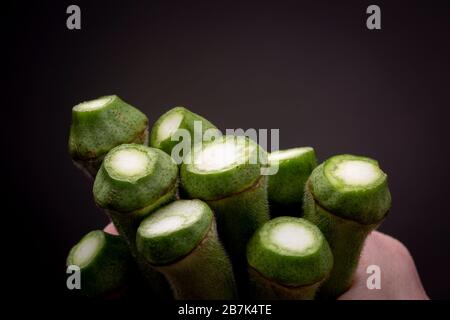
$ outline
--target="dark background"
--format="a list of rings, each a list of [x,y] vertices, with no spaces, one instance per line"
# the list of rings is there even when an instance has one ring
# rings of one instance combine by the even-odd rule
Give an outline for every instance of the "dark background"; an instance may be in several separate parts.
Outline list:
[[[16,294],[57,297],[65,294],[65,258],[71,246],[90,230],[104,227],[108,220],[93,204],[91,184],[72,164],[66,151],[72,106],[84,100],[115,93],[147,114],[151,122],[171,106],[183,105],[203,115],[222,128],[280,128],[281,148],[309,145],[314,146],[321,161],[336,153],[354,153],[376,158],[389,176],[393,200],[392,212],[380,229],[401,240],[411,251],[428,294],[435,299],[450,298],[450,281],[449,142],[449,1],[349,1],[225,2],[174,1],[70,2],[64,1],[2,4],[3,51],[6,55],[3,78],[5,82],[2,112],[4,210],[2,221],[2,232],[6,237],[3,266],[15,272],[6,274],[5,280],[14,284],[12,291]],[[79,4],[82,12],[82,30],[72,32],[66,28],[66,9],[69,4]],[[379,4],[382,12],[382,30],[370,31],[365,27],[367,5]]]

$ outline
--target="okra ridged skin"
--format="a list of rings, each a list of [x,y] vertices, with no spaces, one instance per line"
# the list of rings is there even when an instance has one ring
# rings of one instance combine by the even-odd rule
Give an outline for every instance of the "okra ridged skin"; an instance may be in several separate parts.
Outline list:
[[[95,177],[104,157],[109,150],[121,144],[128,143],[147,144],[148,140],[148,120],[147,116],[115,95],[99,97],[98,99],[84,102],[76,106],[72,110],[72,120],[69,137],[69,152],[75,164],[91,177]]]
[[[318,288],[328,276],[333,266],[333,255],[326,239],[315,225],[305,219],[293,217],[278,217],[266,223],[256,231],[247,246],[247,257],[250,280],[250,293],[252,298],[258,299],[309,300],[313,299]]]
[[[194,143],[194,122],[197,121],[202,123],[202,129],[201,133],[203,138],[203,133],[209,129],[215,129],[219,134],[220,132],[216,126],[206,119],[182,106],[178,106],[171,109],[162,115],[155,123],[152,128],[150,135],[150,147],[158,148],[170,155],[174,146],[181,142],[176,140],[172,141],[172,138],[178,129],[185,129],[190,133],[191,139],[191,147]]]
[[[99,207],[103,208],[110,217],[119,232],[128,244],[132,254],[154,291],[161,296],[165,293],[169,293],[169,288],[164,278],[139,256],[136,247],[136,231],[141,221],[150,213],[166,203],[172,201],[176,197],[178,181],[178,166],[172,158],[161,150],[137,144],[124,144],[114,148],[107,154],[95,179],[93,190],[95,201]]]
[[[365,240],[368,234],[379,226],[386,216],[390,208],[391,198],[387,182],[387,176],[379,167],[378,163],[374,160],[369,158],[351,155],[338,155],[329,159],[315,169],[311,175],[305,187],[304,210],[304,217],[317,225],[328,240],[334,256],[335,262],[330,276],[320,289],[319,296],[328,299],[336,298],[350,288]]]
[[[272,167],[278,165],[278,170],[276,174],[269,176],[268,187],[268,196],[271,207],[271,212],[272,216],[275,211],[281,213],[288,210],[300,216],[302,207],[304,187],[306,182],[312,171],[317,165],[317,161],[314,149],[310,147],[295,148],[273,152],[269,155],[269,163]]]
[[[377,222],[382,219],[391,206],[391,195],[388,188],[387,176],[384,172],[371,188],[356,188],[341,186],[339,182],[332,183],[329,176],[326,172],[333,169],[334,162],[343,159],[353,160],[357,161],[361,160],[366,161],[378,167],[378,161],[369,158],[351,155],[340,155],[330,158],[318,166],[312,173],[310,177],[310,190],[313,194],[316,200],[325,208],[331,212],[344,218],[351,219],[364,224],[369,224]]]
[[[269,214],[269,208],[267,200],[267,176],[261,176],[251,187],[243,191],[221,199],[206,201],[216,214],[218,230],[225,247],[230,254],[231,258],[236,264],[236,272],[245,272],[245,256],[247,243],[257,229],[259,227],[270,219]],[[244,263],[244,268],[241,267]]]
[[[220,199],[207,201],[207,202],[216,214],[218,231],[222,242],[228,253],[233,264],[233,268],[240,296],[244,298],[248,297],[248,274],[246,268],[246,247],[247,243],[258,227],[259,227],[270,219],[269,210],[269,206],[267,198],[267,176],[261,176],[252,186],[238,193]]]
[[[96,230],[90,232],[81,239],[80,242],[71,249],[66,262],[67,266],[77,265],[80,269],[81,294],[92,297],[101,297],[124,289],[129,286],[129,282],[132,278],[131,273],[135,271],[134,264],[127,245],[120,236],[110,235],[100,230]],[[90,238],[96,240],[96,248],[81,266],[75,256],[84,254],[79,250],[86,250],[79,247],[85,245]]]
[[[216,228],[215,222],[213,222],[203,241],[186,257],[170,265],[160,266],[154,267],[165,275],[173,290],[175,299],[184,300],[233,300],[238,298],[235,280],[231,263],[224,249],[220,243]]]
[[[171,285],[175,299],[185,299],[189,300],[198,299],[204,300],[215,299],[225,300],[238,298],[231,264],[219,240],[213,213],[206,203],[196,200],[179,200],[159,209],[141,223],[137,235],[137,245],[139,253],[160,272],[164,274]],[[179,215],[176,210],[185,210]]]
[[[364,225],[352,220],[344,219],[332,214],[317,204],[307,187],[305,191],[304,212],[304,218],[317,225],[321,230],[327,239],[329,243],[334,256],[334,266],[327,281],[320,287],[320,296],[326,299],[335,298],[339,296],[349,289],[352,284],[353,279],[365,240],[371,231],[376,229],[381,223],[381,220],[379,223]]]
[[[282,285],[274,281],[268,279],[263,276],[257,271],[252,268],[249,268],[250,298],[256,300],[314,300],[318,289],[323,281],[309,285],[301,286],[288,286]]]

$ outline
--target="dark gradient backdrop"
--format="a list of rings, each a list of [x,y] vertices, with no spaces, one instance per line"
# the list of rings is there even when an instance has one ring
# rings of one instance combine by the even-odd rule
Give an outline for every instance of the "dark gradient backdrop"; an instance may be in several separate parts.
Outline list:
[[[5,14],[2,51],[7,54],[2,119],[4,185],[9,189],[3,196],[6,203],[2,228],[4,234],[10,231],[4,250],[9,254],[3,263],[8,268],[22,272],[22,276],[7,276],[5,280],[14,282],[16,293],[59,296],[65,293],[65,257],[70,247],[88,230],[104,227],[107,220],[93,204],[90,184],[72,164],[66,151],[71,107],[81,101],[114,92],[146,113],[152,123],[165,109],[182,104],[205,116],[222,128],[281,128],[281,148],[314,145],[321,160],[337,153],[355,153],[377,158],[389,176],[393,197],[392,213],[380,229],[405,243],[414,257],[426,289],[432,298],[450,298],[449,133],[449,1],[376,1],[382,8],[382,31],[368,31],[365,26],[365,8],[372,3],[361,1],[220,2],[206,1],[88,2],[68,1],[40,2],[2,5]],[[82,11],[82,31],[70,31],[65,28],[66,8],[71,3],[80,4]]]

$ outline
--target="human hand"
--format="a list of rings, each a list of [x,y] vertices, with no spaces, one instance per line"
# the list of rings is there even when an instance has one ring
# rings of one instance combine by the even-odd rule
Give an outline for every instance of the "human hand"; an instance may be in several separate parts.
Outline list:
[[[374,230],[367,238],[362,253],[357,269],[352,287],[338,299],[340,300],[425,300],[429,299],[423,287],[414,262],[407,248],[399,241],[389,236]],[[370,275],[366,271],[369,265],[375,265],[379,267],[381,271],[381,289],[368,289],[366,282]]]
[[[408,250],[402,243],[395,239],[378,231],[374,231],[367,237],[357,269],[352,287],[338,299],[340,300],[425,300],[429,299],[423,287],[414,262]],[[366,273],[368,265],[376,265],[380,267],[381,273],[381,289],[368,289],[366,284],[367,278],[371,275]],[[116,235],[119,233],[111,222],[104,229],[105,232]]]

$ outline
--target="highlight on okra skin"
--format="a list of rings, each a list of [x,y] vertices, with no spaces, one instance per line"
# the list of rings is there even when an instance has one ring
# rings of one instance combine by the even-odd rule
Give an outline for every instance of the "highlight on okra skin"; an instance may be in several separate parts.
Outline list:
[[[94,198],[97,205],[105,210],[121,235],[127,242],[133,255],[155,293],[159,290],[168,292],[167,283],[160,274],[146,264],[138,254],[136,248],[136,232],[140,223],[147,215],[161,206],[175,199],[177,193],[178,167],[173,159],[161,150],[137,144],[124,144],[114,148],[107,154],[95,179],[93,188]]]
[[[379,226],[389,210],[391,203],[391,198],[387,181],[387,176],[381,169],[377,161],[366,157],[345,154],[332,157],[314,169],[305,187],[304,210],[304,217],[317,225],[328,240],[334,256],[334,266],[329,278],[320,289],[320,296],[327,298],[335,298],[342,294],[351,286],[362,248],[367,235]]]
[[[191,198],[197,198],[206,201],[216,214],[219,234],[232,260],[238,261],[245,266],[245,258],[246,244],[257,228],[269,219],[267,195],[267,181],[266,176],[261,175],[262,166],[267,165],[267,154],[259,145],[250,139],[242,136],[223,136],[222,138],[208,143],[204,143],[202,148],[194,148],[191,154],[186,157],[190,161],[181,165],[181,183],[187,195]]]
[[[305,219],[293,217],[279,217],[271,220],[258,229],[248,244],[247,252],[248,268],[250,275],[251,297],[258,299],[284,299],[309,300],[313,299],[318,288],[330,273],[333,263],[333,257],[329,245],[319,229],[313,224]]]
[[[132,277],[130,273],[136,271],[133,267],[133,261],[127,245],[120,236],[111,235],[100,230],[96,230],[88,233],[71,249],[66,262],[67,266],[75,266],[80,268],[80,279],[81,293],[88,296],[95,297],[104,296],[117,293],[127,287],[129,281]]]
[[[171,285],[176,299],[232,299],[237,297],[233,273],[231,264],[219,240],[216,229],[215,219],[212,211],[206,203],[200,200],[179,200],[171,203],[157,210],[144,220],[140,225],[137,232],[137,247],[140,255],[158,270],[163,273]]]
[[[269,175],[268,188],[268,196],[271,207],[271,212],[272,216],[276,213],[280,212],[282,213],[288,210],[294,214],[300,216],[302,207],[304,188],[306,182],[313,169],[317,166],[317,162],[314,149],[310,147],[301,147],[276,151],[269,154],[269,164],[272,166],[278,166],[278,171],[273,175]]]
[[[194,146],[194,140],[203,140],[205,132],[210,129],[214,130],[214,134],[221,135],[220,131],[210,122],[201,116],[190,111],[184,107],[179,106],[169,110],[158,119],[153,126],[150,136],[150,146],[152,147],[161,149],[170,155],[172,155],[172,149],[178,144],[181,139],[190,139],[190,145]],[[184,136],[180,129],[186,130],[185,132],[189,134],[189,138]],[[195,137],[196,132],[202,136],[198,137]],[[179,138],[175,136],[179,134]]]
[[[72,121],[70,129],[69,142],[69,152],[75,164],[91,177],[95,177],[103,159],[109,150],[121,144],[128,143],[146,144],[148,139],[148,121],[147,116],[137,109],[125,102],[115,95],[105,96],[92,100],[83,102],[73,107],[72,112]]]

